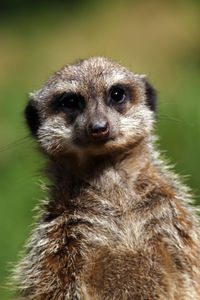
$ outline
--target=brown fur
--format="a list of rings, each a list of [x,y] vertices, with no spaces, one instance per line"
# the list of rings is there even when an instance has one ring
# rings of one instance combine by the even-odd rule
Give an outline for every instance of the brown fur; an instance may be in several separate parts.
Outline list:
[[[117,64],[102,58],[91,58],[76,64],[67,66],[53,75],[41,89],[31,96],[31,111],[34,121],[39,117],[37,132],[29,119],[28,123],[42,150],[49,159],[47,174],[52,182],[49,192],[49,198],[43,205],[39,221],[28,243],[25,256],[16,269],[16,278],[18,285],[18,291],[22,299],[46,300],[83,299],[119,299],[150,300],[154,299],[171,300],[179,300],[200,299],[200,236],[193,210],[189,205],[190,199],[185,188],[164,164],[154,146],[152,131],[154,120],[154,112],[147,106],[144,76],[134,74]],[[68,91],[81,94],[86,101],[84,110],[74,117],[63,111],[55,112],[52,105],[59,94]],[[109,139],[102,143],[94,141],[86,134],[89,122],[98,122],[106,119],[110,126]],[[109,89],[119,83],[127,90],[125,103],[116,107],[108,105]]]

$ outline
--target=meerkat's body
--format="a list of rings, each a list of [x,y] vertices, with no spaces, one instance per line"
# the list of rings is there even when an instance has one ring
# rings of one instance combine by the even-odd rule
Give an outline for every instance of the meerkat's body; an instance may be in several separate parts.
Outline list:
[[[155,92],[142,76],[134,74],[117,64],[102,58],[92,58],[74,65],[68,66],[53,75],[41,89],[33,95],[26,110],[28,124],[33,134],[39,142],[42,149],[49,158],[48,172],[52,185],[49,192],[49,200],[44,204],[38,224],[28,244],[25,257],[18,266],[16,273],[21,299],[33,299],[37,300],[56,299],[60,300],[73,299],[89,300],[114,299],[153,300],[151,299],[178,300],[200,299],[200,237],[194,214],[189,206],[190,199],[184,187],[179,184],[177,178],[165,167],[153,145],[152,127],[154,122]]]

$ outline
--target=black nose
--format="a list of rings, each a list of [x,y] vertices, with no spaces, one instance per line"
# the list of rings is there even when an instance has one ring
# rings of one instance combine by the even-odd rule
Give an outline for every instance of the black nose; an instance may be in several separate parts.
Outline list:
[[[106,122],[101,122],[97,123],[90,123],[88,127],[88,132],[91,137],[98,138],[104,138],[109,136],[109,124]]]

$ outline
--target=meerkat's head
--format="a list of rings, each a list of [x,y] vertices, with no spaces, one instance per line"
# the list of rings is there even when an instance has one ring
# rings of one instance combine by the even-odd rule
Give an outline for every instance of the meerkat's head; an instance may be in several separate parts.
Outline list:
[[[51,156],[64,156],[71,153],[79,155],[87,153],[96,155],[118,150],[122,151],[131,147],[148,136],[152,130],[154,119],[156,103],[156,95],[154,89],[146,80],[144,75],[138,75],[133,73],[116,63],[101,57],[95,57],[87,60],[84,60],[72,65],[68,65],[53,75],[44,85],[41,89],[31,95],[31,99],[26,107],[25,114],[30,130],[39,143],[44,152]]]

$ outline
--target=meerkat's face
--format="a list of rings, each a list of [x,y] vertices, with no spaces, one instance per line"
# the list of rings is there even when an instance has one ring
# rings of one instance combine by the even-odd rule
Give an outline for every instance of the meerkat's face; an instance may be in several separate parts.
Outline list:
[[[54,74],[39,91],[31,95],[31,99],[28,104],[25,113],[28,125],[44,151],[51,156],[64,155],[68,153],[76,153],[78,156],[85,153],[102,154],[110,151],[126,149],[148,136],[152,129],[155,111],[155,91],[145,79],[145,75],[140,75],[134,74],[118,64],[101,57],[98,57],[78,62],[77,64],[69,65]]]

